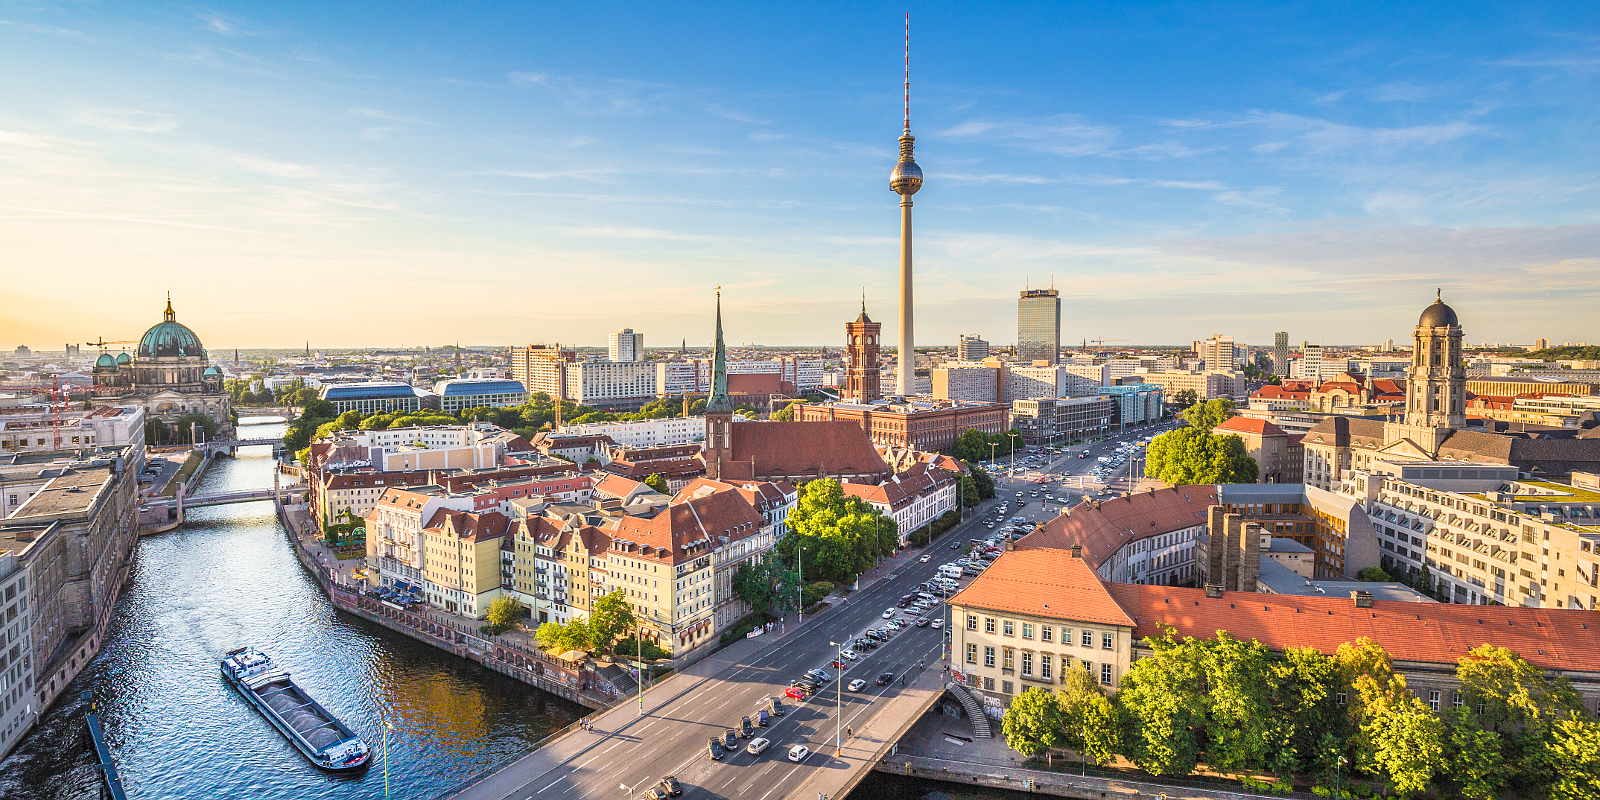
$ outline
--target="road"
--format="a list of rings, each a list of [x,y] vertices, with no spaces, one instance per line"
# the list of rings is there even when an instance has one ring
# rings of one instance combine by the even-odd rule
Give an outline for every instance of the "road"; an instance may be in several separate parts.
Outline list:
[[[810,668],[826,668],[837,652],[831,642],[847,642],[887,621],[882,613],[964,550],[969,540],[989,534],[984,524],[1002,498],[1015,502],[1015,492],[1042,488],[1028,481],[1013,481],[997,474],[997,498],[976,509],[969,520],[926,547],[927,562],[914,551],[884,565],[894,573],[849,596],[846,602],[792,634],[782,645],[752,661],[727,667],[702,685],[651,710],[650,718],[619,730],[596,729],[571,735],[593,737],[593,744],[570,759],[499,796],[499,800],[583,800],[634,797],[666,775],[677,775],[687,798],[737,798],[767,800],[789,797],[820,771],[844,767],[832,757],[836,734],[843,726],[860,730],[901,690],[898,680],[879,687],[873,679],[883,671],[901,675],[916,671],[919,661],[928,669],[941,669],[943,629],[910,626],[875,650],[867,651],[818,695],[788,707],[790,712],[754,734],[772,742],[759,757],[741,751],[712,762],[708,755],[708,739],[738,725]],[[1076,459],[1077,447],[1047,466],[1052,474],[1082,474],[1098,462],[1093,461],[1118,439],[1093,444],[1090,459]],[[1058,512],[1059,503],[1045,509],[1032,497],[1020,512],[1013,506],[1005,516],[1022,515],[1038,521]],[[789,761],[787,752],[794,744],[805,744],[812,752],[798,763]],[[858,692],[840,691],[841,684],[861,677],[868,685]],[[942,603],[924,614],[934,619],[946,615]],[[1123,441],[1153,431],[1128,431]]]

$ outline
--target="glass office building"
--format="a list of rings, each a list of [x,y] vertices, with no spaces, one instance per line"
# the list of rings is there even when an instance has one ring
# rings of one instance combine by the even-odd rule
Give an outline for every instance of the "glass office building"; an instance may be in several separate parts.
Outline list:
[[[1053,289],[1030,289],[1022,292],[1018,305],[1018,332],[1016,354],[1019,361],[1045,361],[1052,365],[1059,363],[1061,340],[1060,322],[1061,306],[1058,292]]]

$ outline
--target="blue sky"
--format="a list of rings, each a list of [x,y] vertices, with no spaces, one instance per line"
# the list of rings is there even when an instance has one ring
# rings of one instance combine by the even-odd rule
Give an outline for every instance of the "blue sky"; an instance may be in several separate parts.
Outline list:
[[[159,314],[165,290],[210,347],[548,342],[603,343],[606,331],[633,326],[652,345],[709,340],[713,286],[723,286],[729,335],[738,342],[838,344],[864,288],[870,313],[892,324],[897,281],[897,198],[886,186],[900,127],[902,5],[868,4],[234,4],[0,2],[0,262],[9,302],[0,311],[0,347],[136,337]],[[1600,340],[1593,309],[1600,289],[1599,13],[1594,4],[1021,4],[912,6],[912,125],[927,183],[916,197],[918,343],[952,343],[960,332],[1014,342],[1016,292],[1053,281],[1064,297],[1063,336],[1178,343],[1220,332],[1257,344],[1286,329],[1295,340],[1353,343],[1403,338],[1438,286],[1461,314],[1469,341]]]

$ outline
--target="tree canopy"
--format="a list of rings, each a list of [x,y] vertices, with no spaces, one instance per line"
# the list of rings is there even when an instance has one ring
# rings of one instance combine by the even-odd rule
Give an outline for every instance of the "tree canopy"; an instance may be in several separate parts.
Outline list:
[[[1190,426],[1204,430],[1208,432],[1234,415],[1234,406],[1232,401],[1223,399],[1214,399],[1202,402],[1197,402],[1185,408],[1183,412],[1183,419]]]
[[[822,578],[838,583],[847,583],[873,566],[878,557],[892,555],[898,545],[898,531],[895,522],[875,507],[855,497],[845,496],[839,481],[825,478],[811,481],[805,485],[795,509],[789,513],[788,522],[791,532],[779,542],[778,549],[793,564],[797,552],[803,553],[803,573],[813,579]]]
[[[798,573],[786,566],[779,558],[769,556],[765,558],[753,559],[740,564],[732,577],[732,586],[734,593],[751,606],[755,613],[769,615],[794,603],[800,596],[800,585]]]
[[[975,428],[969,428],[958,437],[951,449],[951,454],[961,460],[974,463],[985,461],[990,458],[991,454],[1002,455],[1007,454],[1014,445],[1019,446],[1023,443],[1021,433],[1015,429],[999,434],[987,434]],[[997,445],[992,450],[991,444]]]
[[[1159,479],[1171,485],[1184,485],[1226,483],[1254,483],[1258,476],[1258,467],[1254,459],[1248,455],[1242,439],[1236,435],[1213,436],[1208,430],[1195,427],[1183,427],[1155,436],[1147,446],[1145,476]]]

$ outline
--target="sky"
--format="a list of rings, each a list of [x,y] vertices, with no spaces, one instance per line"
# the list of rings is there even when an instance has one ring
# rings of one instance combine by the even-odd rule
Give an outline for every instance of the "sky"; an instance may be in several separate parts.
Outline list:
[[[209,348],[501,345],[556,341],[593,346],[622,326],[642,332],[648,346],[708,344],[719,285],[731,343],[839,345],[863,298],[893,345],[898,293],[898,197],[887,187],[901,129],[904,13],[911,12],[911,123],[926,184],[915,197],[916,343],[953,344],[960,333],[1013,344],[1019,290],[1053,284],[1063,294],[1062,338],[1181,344],[1217,333],[1269,345],[1274,331],[1326,344],[1408,340],[1417,315],[1441,288],[1473,342],[1600,341],[1600,5],[1589,3],[755,3],[707,4],[14,2],[0,5],[0,348],[133,339],[158,320],[166,297]]]

